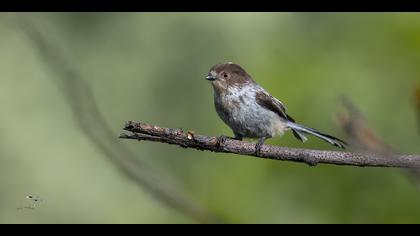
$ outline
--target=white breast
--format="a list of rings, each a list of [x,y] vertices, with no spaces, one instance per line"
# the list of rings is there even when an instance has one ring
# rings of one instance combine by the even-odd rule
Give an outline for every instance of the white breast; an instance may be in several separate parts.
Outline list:
[[[286,124],[282,120],[276,113],[266,109],[257,103],[255,96],[257,91],[261,91],[261,87],[251,84],[251,85],[240,87],[230,87],[225,95],[222,99],[224,106],[229,108],[225,116],[221,118],[232,128],[234,132],[242,134],[245,137],[257,138],[262,137],[271,137],[279,135],[283,135],[287,128]]]

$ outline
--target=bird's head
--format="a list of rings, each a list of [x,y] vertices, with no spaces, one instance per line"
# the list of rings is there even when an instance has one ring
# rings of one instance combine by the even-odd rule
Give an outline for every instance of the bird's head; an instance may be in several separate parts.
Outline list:
[[[220,63],[212,66],[206,78],[207,80],[211,81],[212,84],[215,90],[225,90],[232,86],[236,86],[238,87],[242,86],[247,83],[253,81],[250,75],[240,66],[231,62],[227,63]]]

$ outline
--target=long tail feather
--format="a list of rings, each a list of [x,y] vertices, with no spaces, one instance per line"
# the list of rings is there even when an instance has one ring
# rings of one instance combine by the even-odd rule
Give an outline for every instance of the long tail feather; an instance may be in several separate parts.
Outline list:
[[[307,133],[315,136],[337,147],[344,149],[347,144],[346,142],[340,139],[327,134],[322,133],[319,131],[312,128],[306,127],[302,125],[293,122],[289,122],[288,125],[291,128],[293,133],[295,137],[303,142],[307,140],[306,136],[301,133]]]

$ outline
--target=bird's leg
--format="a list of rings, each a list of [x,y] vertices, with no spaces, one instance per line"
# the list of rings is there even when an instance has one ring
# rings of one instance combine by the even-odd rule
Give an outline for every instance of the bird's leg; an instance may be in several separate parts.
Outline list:
[[[242,141],[243,140],[243,136],[239,134],[236,134],[235,132],[234,137],[233,139],[236,140]]]
[[[226,142],[227,138],[228,137],[224,135],[220,135],[222,136],[217,137],[217,147],[218,151],[223,151],[224,143]]]
[[[217,147],[219,151],[222,151],[224,146],[224,144],[228,138],[235,140],[243,141],[241,140],[243,139],[242,135],[238,134],[235,133],[233,138],[225,136],[226,135],[222,135],[217,138],[218,142],[218,147]]]
[[[259,139],[256,145],[255,146],[255,151],[256,149],[255,153],[257,156],[261,156],[260,155],[261,148],[263,144],[267,138],[266,137],[263,137],[259,138]]]

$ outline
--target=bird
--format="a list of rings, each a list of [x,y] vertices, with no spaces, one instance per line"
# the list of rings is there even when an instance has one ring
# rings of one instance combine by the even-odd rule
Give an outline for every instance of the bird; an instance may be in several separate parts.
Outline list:
[[[324,133],[312,128],[297,123],[292,117],[288,115],[286,106],[279,100],[270,94],[251,77],[240,65],[231,62],[214,64],[210,69],[206,79],[211,82],[214,94],[214,105],[217,113],[224,123],[232,129],[234,135],[233,139],[242,141],[245,138],[258,139],[255,148],[256,155],[260,155],[261,147],[267,139],[284,135],[285,132],[291,130],[296,138],[305,143],[308,139],[304,134],[309,134],[317,137],[339,148],[345,149],[347,143],[340,139]],[[225,140],[226,136],[222,135],[221,137]]]

